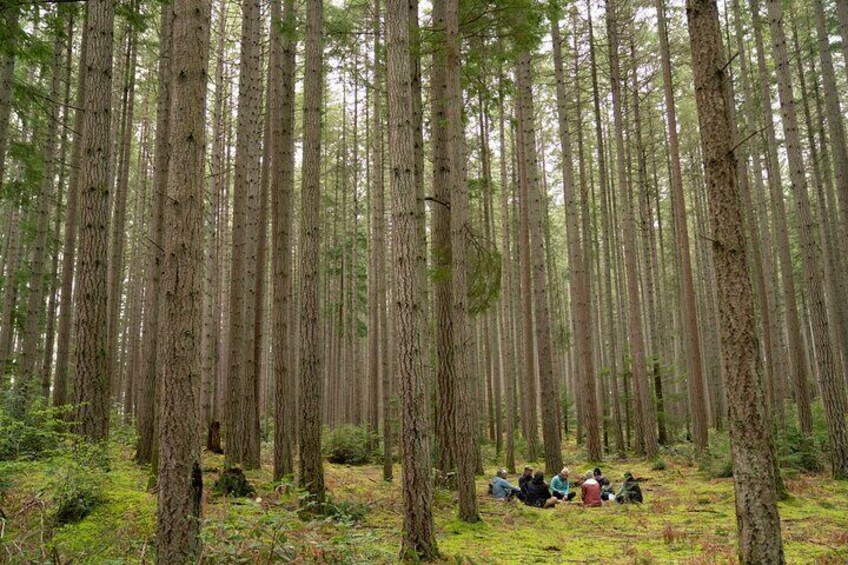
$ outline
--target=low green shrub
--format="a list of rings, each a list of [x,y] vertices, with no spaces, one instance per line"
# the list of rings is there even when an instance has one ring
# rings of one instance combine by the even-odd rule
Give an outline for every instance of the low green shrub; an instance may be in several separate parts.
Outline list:
[[[105,447],[81,443],[66,455],[56,458],[56,471],[49,481],[48,488],[54,503],[54,519],[58,525],[71,524],[79,522],[104,500],[104,486],[106,478],[106,452]]]
[[[63,417],[69,408],[54,408],[45,406],[39,399],[18,416],[12,408],[13,401],[7,393],[0,403],[0,462],[20,459],[33,460],[49,456],[64,444],[66,439],[70,437],[67,424]]]
[[[698,461],[700,469],[710,478],[729,478],[733,476],[733,469],[730,451],[729,439],[727,433],[711,432],[709,439],[708,452],[698,455]]]
[[[368,507],[361,503],[346,501],[336,501],[329,497],[323,505],[323,514],[330,520],[347,524],[353,524],[362,521],[366,516],[368,512]]]
[[[667,467],[666,462],[661,458],[656,458],[651,463],[651,469],[654,471],[658,471],[665,470]]]
[[[223,470],[213,486],[213,492],[223,496],[229,496],[237,498],[246,497],[254,497],[256,493],[254,488],[248,481],[242,470],[236,467]]]
[[[376,439],[365,426],[346,425],[325,432],[324,444],[324,454],[331,463],[339,464],[360,465],[368,463],[371,459],[370,447],[377,444]]]
[[[824,466],[819,456],[824,452],[823,446],[819,446],[815,438],[805,434],[796,428],[790,427],[785,433],[780,435],[777,442],[777,452],[780,466],[802,472],[819,472],[823,470]]]

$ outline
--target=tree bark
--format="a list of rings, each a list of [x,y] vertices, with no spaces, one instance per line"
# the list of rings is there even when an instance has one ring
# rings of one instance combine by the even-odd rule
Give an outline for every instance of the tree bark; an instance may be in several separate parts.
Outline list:
[[[172,23],[173,10],[164,9],[161,16],[159,48],[158,88],[156,135],[154,155],[154,184],[151,202],[151,214],[148,226],[148,247],[149,251],[147,268],[143,328],[142,367],[138,389],[137,416],[138,437],[136,459],[140,463],[149,463],[153,459],[157,404],[159,396],[159,367],[158,360],[160,323],[160,292],[162,269],[164,199],[167,188],[170,152],[169,137],[171,98]]]
[[[455,448],[460,519],[467,522],[479,521],[474,480],[476,467],[477,422],[473,402],[475,373],[471,371],[471,355],[473,350],[468,343],[471,333],[467,297],[467,274],[468,268],[466,251],[469,226],[469,206],[465,165],[465,143],[462,119],[462,89],[460,75],[459,9],[457,0],[444,0],[444,95],[446,130],[446,177],[450,196],[451,286],[452,296],[451,309],[452,327],[451,356],[453,363],[455,426]]]
[[[300,434],[299,441],[301,486],[310,494],[302,502],[323,503],[325,494],[321,447],[323,384],[321,345],[319,290],[320,258],[320,224],[319,213],[321,190],[320,174],[321,152],[321,119],[323,84],[323,38],[322,27],[323,0],[308,0],[306,21],[303,132],[303,163],[301,197],[300,272],[301,284],[300,333]]]
[[[173,7],[173,76],[170,141],[173,151],[170,159],[164,220],[165,242],[163,288],[163,363],[161,408],[157,537],[157,562],[164,564],[193,562],[200,551],[200,514],[203,483],[200,464],[199,409],[202,322],[203,256],[204,175],[207,72],[211,11],[211,0],[175,0]]]
[[[737,524],[739,532],[739,560],[745,564],[783,563],[784,559],[774,480],[774,454],[761,383],[756,370],[757,344],[755,329],[753,293],[748,273],[743,221],[731,131],[732,111],[726,89],[726,67],[716,2],[712,0],[688,0],[686,6],[693,64],[696,100],[706,173],[708,203],[712,222],[713,254],[716,265],[716,280],[722,306],[719,312],[726,395],[729,411],[731,450],[734,466]]]
[[[409,16],[407,0],[388,0],[386,15],[387,79],[389,136],[392,200],[393,254],[396,267],[393,279],[395,305],[393,316],[401,401],[404,531],[401,553],[403,558],[429,561],[438,557],[431,506],[432,500],[430,405],[424,370],[422,345],[423,315],[420,263],[425,258],[418,235],[413,133],[411,80],[409,50]]]
[[[602,460],[602,450],[595,384],[594,354],[592,344],[592,318],[588,284],[589,240],[584,240],[582,249],[580,239],[578,187],[575,183],[567,111],[568,98],[564,78],[558,9],[552,4],[550,12],[552,44],[556,85],[557,110],[560,144],[562,155],[563,187],[568,245],[569,268],[571,275],[569,279],[571,299],[571,313],[576,353],[578,360],[578,381],[580,389],[579,401],[583,409],[583,421],[587,436],[586,448],[589,460],[598,461]],[[559,472],[552,468],[551,473]]]
[[[272,2],[272,22],[281,27],[272,28],[272,98],[270,102],[273,114],[272,137],[272,166],[273,274],[273,311],[274,329],[273,338],[275,389],[275,426],[274,475],[275,480],[294,472],[294,437],[296,416],[295,377],[291,347],[292,262],[291,237],[294,184],[294,103],[296,42],[294,0],[285,0],[281,11],[279,0]]]
[[[808,380],[808,374],[801,334],[800,322],[790,252],[790,247],[776,137],[771,108],[770,80],[766,64],[759,10],[759,0],[751,0],[751,7],[757,54],[760,83],[760,93],[767,146],[767,160],[768,180],[773,220],[777,236],[777,242],[781,279],[783,286],[786,326],[788,337],[792,379],[801,430],[806,434],[812,434],[812,418]]]
[[[81,199],[81,221],[79,238],[78,277],[76,289],[76,340],[74,356],[75,366],[74,395],[76,431],[90,441],[101,441],[107,439],[109,423],[109,385],[106,324],[107,320],[106,287],[107,277],[109,218],[108,210],[110,185],[109,164],[112,148],[110,132],[111,115],[112,61],[114,7],[111,0],[92,0],[87,5],[88,10],[85,31],[89,36],[85,62],[88,72],[82,140],[82,157],[80,173]]]
[[[781,112],[792,186],[796,201],[798,216],[798,229],[803,267],[806,277],[806,285],[819,383],[823,399],[830,451],[833,478],[848,478],[848,423],[845,418],[846,410],[846,399],[833,350],[825,302],[818,242],[816,236],[815,222],[810,205],[796,109],[784,29],[782,8],[778,0],[767,0],[773,54],[776,62]]]
[[[256,432],[254,425],[257,387],[255,383],[255,342],[254,325],[256,313],[255,307],[260,166],[262,130],[261,107],[261,85],[260,6],[258,0],[245,0],[242,4],[242,20],[238,107],[239,115],[236,137],[235,176],[233,215],[232,261],[230,284],[229,372],[227,376],[228,401],[226,435],[226,459],[229,466],[242,465],[249,469],[259,466],[259,454],[251,440]]]
[[[623,114],[622,110],[621,87],[622,81],[619,59],[619,19],[622,15],[617,12],[618,3],[608,0],[607,7],[607,23],[610,46],[610,76],[616,137],[616,154],[617,174],[624,213],[623,224],[623,243],[625,259],[625,270],[627,291],[630,347],[632,357],[631,368],[636,395],[637,416],[639,420],[637,428],[644,444],[644,454],[651,458],[656,457],[658,449],[655,412],[649,389],[646,372],[647,361],[645,355],[641,310],[639,292],[639,280],[635,244],[635,219],[633,207],[632,187],[627,175],[625,155]]]
[[[666,113],[671,178],[670,183],[670,191],[672,207],[678,275],[682,289],[681,295],[684,338],[686,344],[689,406],[692,420],[692,438],[697,448],[704,451],[707,447],[707,420],[701,352],[698,330],[698,320],[690,255],[690,248],[680,158],[675,99],[673,89],[673,81],[664,0],[656,0],[656,5]]]

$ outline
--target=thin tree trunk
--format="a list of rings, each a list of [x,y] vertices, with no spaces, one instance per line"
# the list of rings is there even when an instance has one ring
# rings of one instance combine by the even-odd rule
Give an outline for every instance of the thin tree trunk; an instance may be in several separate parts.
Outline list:
[[[4,280],[9,282],[4,285],[2,313],[0,311],[0,384],[6,385],[6,365],[10,360],[14,327],[12,320],[17,297],[17,287],[16,280],[22,247],[21,234],[21,213],[17,204],[13,202],[9,216],[10,228],[6,256],[6,270]]]
[[[72,11],[67,17],[66,28],[64,34],[65,47],[63,105],[61,123],[63,127],[60,144],[59,157],[58,197],[56,203],[56,210],[52,237],[53,247],[50,286],[50,302],[48,308],[46,335],[46,341],[42,365],[42,395],[45,401],[49,401],[54,359],[54,348],[56,336],[55,328],[57,320],[56,311],[59,306],[59,297],[57,285],[58,262],[59,256],[59,240],[63,217],[63,194],[67,172],[69,168],[65,166],[68,148],[69,128],[69,116],[71,100],[71,79],[73,63],[73,36],[75,19]],[[69,192],[65,206],[69,206],[71,201]],[[71,305],[62,303],[63,310]]]
[[[812,433],[812,419],[807,369],[801,333],[795,286],[793,275],[785,207],[777,148],[777,143],[771,108],[770,80],[766,64],[759,10],[759,0],[751,0],[751,10],[753,14],[753,27],[757,53],[761,101],[767,145],[767,158],[768,180],[773,220],[776,232],[780,271],[783,288],[787,334],[788,334],[792,381],[794,385],[796,402],[801,430],[806,434]]]
[[[110,226],[109,253],[109,262],[107,272],[107,318],[108,368],[113,394],[118,397],[121,378],[119,367],[120,317],[125,257],[127,197],[129,188],[130,162],[133,134],[137,42],[135,30],[130,26],[128,33],[124,74],[122,87],[123,91],[119,133],[120,138],[117,181],[112,199],[113,212]]]
[[[60,112],[58,102],[49,106],[44,144],[41,185],[36,200],[36,234],[32,249],[30,287],[27,305],[25,325],[22,337],[22,353],[16,381],[16,398],[17,408],[22,411],[26,409],[38,390],[40,383],[36,379],[36,370],[41,357],[38,353],[41,340],[41,327],[46,289],[45,284],[49,273],[47,260],[48,252],[47,248],[50,223],[50,203],[54,196],[54,171],[56,164],[57,135]],[[57,102],[60,96],[61,69],[63,50],[62,33],[61,29],[56,29],[50,70],[51,76],[50,99]]]
[[[607,21],[610,50],[611,85],[616,136],[616,156],[618,180],[620,187],[624,210],[623,227],[623,240],[628,302],[630,348],[632,357],[631,368],[636,394],[637,416],[639,420],[637,428],[644,443],[644,452],[650,459],[658,454],[655,412],[648,385],[646,373],[647,362],[645,355],[639,292],[639,282],[635,244],[635,220],[633,206],[632,188],[626,172],[621,86],[623,80],[621,76],[618,50],[619,46],[619,19],[623,15],[616,12],[618,4],[608,0],[607,7]]]
[[[599,462],[602,458],[602,451],[595,384],[594,354],[592,348],[592,318],[588,284],[589,242],[587,238],[582,244],[586,247],[581,250],[579,218],[579,203],[573,169],[573,161],[567,113],[568,98],[565,85],[561,47],[558,10],[552,6],[550,10],[551,29],[556,86],[557,108],[560,144],[562,154],[563,188],[569,256],[571,311],[578,365],[578,380],[580,387],[579,401],[583,410],[583,421],[587,434],[587,455],[590,460]],[[555,468],[549,471],[555,474]]]
[[[826,311],[818,242],[808,194],[804,160],[799,135],[799,130],[784,30],[782,8],[778,0],[767,0],[772,48],[776,63],[782,119],[793,191],[795,195],[798,215],[798,229],[803,267],[806,277],[806,284],[819,382],[823,400],[830,448],[830,458],[834,478],[848,478],[848,423],[845,418],[846,400],[831,342],[829,323]]]
[[[84,65],[79,65],[73,127],[73,146],[71,154],[71,169],[68,188],[68,195],[65,213],[65,224],[62,254],[63,259],[62,270],[62,279],[59,302],[61,306],[59,315],[57,337],[56,374],[54,383],[53,396],[53,406],[64,406],[68,400],[68,367],[72,338],[73,305],[74,297],[73,286],[76,264],[77,237],[78,233],[77,227],[80,213],[80,193],[79,174],[82,155],[82,132],[85,114],[84,101],[86,97],[87,72]],[[89,36],[83,32],[81,43],[80,54],[81,60],[85,60]]]
[[[600,190],[604,256],[604,290],[606,306],[606,316],[609,346],[609,365],[611,386],[610,390],[615,438],[615,448],[618,456],[623,457],[625,453],[624,427],[630,425],[627,417],[623,425],[619,401],[618,378],[618,358],[615,307],[613,296],[614,279],[613,274],[613,248],[612,243],[614,226],[612,219],[610,200],[608,195],[609,185],[603,136],[603,128],[600,107],[600,95],[598,85],[596,53],[590,6],[586,4],[589,11],[588,24],[593,96]]]
[[[293,327],[291,322],[292,284],[292,211],[294,188],[294,104],[296,42],[294,0],[285,0],[281,13],[279,0],[272,2],[272,21],[282,28],[272,28],[272,87],[270,105],[273,117],[272,134],[272,185],[273,255],[272,270],[274,274],[273,293],[273,339],[275,386],[275,421],[274,480],[294,472],[295,424],[296,416],[295,377],[292,352],[290,346]]]
[[[670,189],[674,226],[676,259],[681,290],[684,340],[687,357],[688,393],[689,407],[692,420],[692,438],[698,450],[705,450],[707,446],[707,422],[703,371],[701,361],[700,342],[698,336],[698,320],[690,256],[690,251],[680,159],[680,153],[677,129],[676,106],[674,98],[671,64],[664,0],[656,0],[659,39],[663,74],[664,96],[668,135],[668,144],[671,176]]]
[[[158,92],[156,133],[154,161],[154,182],[148,233],[148,259],[145,295],[142,355],[143,366],[140,374],[137,408],[138,412],[137,423],[138,439],[135,459],[140,463],[152,462],[154,450],[154,434],[156,427],[156,415],[159,392],[158,364],[159,342],[160,293],[162,266],[164,198],[168,181],[168,164],[170,156],[169,136],[171,97],[171,62],[172,28],[173,10],[162,10],[159,45]]]

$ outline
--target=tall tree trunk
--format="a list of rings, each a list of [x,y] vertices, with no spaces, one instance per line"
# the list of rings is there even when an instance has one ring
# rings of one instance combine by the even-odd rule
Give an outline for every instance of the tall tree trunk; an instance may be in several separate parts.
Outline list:
[[[582,250],[580,238],[578,187],[575,183],[567,111],[568,97],[566,91],[562,55],[558,10],[552,4],[550,12],[552,43],[556,84],[557,109],[560,144],[562,154],[563,188],[569,256],[571,311],[578,365],[579,396],[575,395],[583,409],[583,421],[587,434],[587,455],[590,460],[599,462],[602,458],[602,451],[595,384],[594,352],[592,346],[592,318],[588,284],[589,240],[584,240]],[[551,473],[558,472],[552,468]]]
[[[784,298],[786,328],[788,336],[792,381],[794,385],[796,405],[801,429],[806,435],[812,433],[812,418],[807,368],[802,340],[790,248],[777,143],[771,108],[770,78],[766,64],[759,10],[759,0],[751,0],[751,7],[757,54],[760,85],[760,101],[763,114],[767,146],[767,160],[768,180],[773,220],[777,237],[777,245]]]
[[[460,74],[459,0],[444,0],[445,35],[444,40],[444,95],[446,130],[446,178],[450,193],[451,288],[452,294],[452,329],[451,356],[453,363],[455,426],[455,448],[460,519],[467,522],[479,521],[476,498],[475,477],[478,434],[474,401],[474,380],[477,373],[471,370],[471,355],[473,350],[468,343],[471,333],[467,295],[467,233],[470,229],[469,203],[466,179],[464,130],[462,120],[462,90]]]
[[[536,152],[535,115],[531,84],[531,58],[529,50],[520,54],[516,73],[518,97],[521,110],[519,116],[520,139],[523,145],[523,157],[524,167],[522,196],[525,201],[531,246],[529,257],[532,270],[532,311],[535,316],[535,324],[526,324],[531,318],[525,312],[525,331],[534,332],[537,352],[542,411],[542,423],[546,471],[550,474],[556,473],[562,466],[561,441],[557,415],[559,402],[553,376],[553,363],[551,347],[550,316],[544,246],[544,224],[546,216],[546,193],[541,183]],[[528,283],[525,292],[529,293],[531,287]],[[524,303],[529,311],[531,305]],[[532,353],[532,346],[527,349]]]
[[[200,514],[203,483],[200,464],[199,413],[202,302],[197,299],[203,288],[203,235],[205,131],[205,119],[211,9],[210,0],[175,0],[173,8],[173,80],[170,141],[173,152],[170,158],[164,221],[165,242],[163,288],[163,364],[157,534],[157,562],[164,564],[191,562],[197,559],[200,548]]]
[[[52,237],[53,247],[50,286],[50,299],[47,318],[46,339],[42,365],[42,395],[45,401],[49,401],[54,359],[54,348],[56,336],[57,309],[59,305],[59,297],[57,283],[60,233],[62,228],[63,216],[62,212],[70,205],[70,192],[64,207],[63,193],[69,168],[65,166],[67,157],[70,120],[69,118],[71,99],[71,80],[73,64],[73,48],[74,26],[75,22],[74,11],[70,10],[67,14],[63,39],[66,47],[64,51],[63,104],[61,123],[63,127],[61,138],[59,153],[58,197],[56,201],[56,210]],[[76,210],[76,197],[73,205]],[[63,304],[63,309],[70,306]]]
[[[767,0],[772,48],[776,64],[782,119],[792,185],[798,210],[798,228],[803,266],[806,277],[806,284],[819,382],[823,400],[830,448],[830,458],[834,478],[848,478],[848,423],[845,418],[846,408],[846,398],[831,342],[829,323],[826,310],[818,243],[814,221],[808,195],[804,160],[802,150],[784,30],[782,9],[779,0]]]
[[[601,218],[602,222],[604,258],[604,292],[606,307],[606,318],[609,346],[608,358],[611,384],[610,390],[615,438],[615,448],[618,456],[623,457],[625,453],[624,428],[630,424],[626,416],[623,423],[619,404],[618,375],[618,357],[615,306],[613,299],[613,287],[615,283],[612,270],[614,261],[612,240],[614,227],[608,193],[609,185],[600,106],[601,96],[599,92],[597,72],[596,53],[590,5],[587,2],[589,43],[592,79],[592,86],[596,134],[601,205]]]
[[[323,0],[308,0],[306,20],[303,132],[303,164],[301,198],[300,272],[301,284],[300,333],[300,431],[299,444],[301,485],[310,495],[303,501],[322,503],[324,499],[324,477],[321,450],[323,383],[321,348],[320,342],[319,266],[320,224],[319,213],[321,189],[320,169],[321,157],[321,120],[323,84],[323,39],[322,26]]]
[[[273,117],[272,134],[272,180],[273,260],[272,269],[274,274],[273,293],[273,311],[274,329],[273,338],[275,389],[275,425],[274,476],[275,480],[294,472],[295,424],[296,417],[295,376],[292,351],[290,347],[293,328],[291,321],[292,285],[292,211],[294,188],[294,104],[296,42],[294,0],[285,0],[281,13],[279,0],[272,2],[272,21],[282,28],[272,28],[272,96],[269,102]]]
[[[129,188],[130,162],[133,134],[137,42],[135,28],[129,27],[128,32],[126,54],[122,87],[123,91],[119,133],[119,151],[117,180],[112,198],[113,213],[110,226],[109,253],[109,260],[107,272],[107,321],[108,367],[113,393],[117,396],[122,375],[119,370],[120,317],[125,257],[127,198]]]
[[[432,210],[432,236],[431,251],[433,267],[438,274],[433,281],[435,320],[435,378],[437,395],[436,412],[437,467],[440,481],[446,485],[455,485],[456,447],[455,426],[456,414],[454,367],[452,293],[451,267],[452,259],[450,192],[449,178],[450,170],[448,147],[445,34],[446,3],[441,0],[433,4],[432,22],[435,44],[433,67],[430,80],[431,94],[431,116],[433,165],[432,180],[433,205]]]
[[[86,97],[84,104],[86,111],[83,127],[80,184],[82,190],[76,307],[76,326],[74,398],[76,430],[91,442],[107,439],[109,423],[109,384],[106,325],[107,321],[106,286],[108,251],[107,245],[109,222],[109,163],[112,147],[110,135],[111,113],[112,63],[114,7],[111,0],[93,0],[86,4],[88,9],[85,32],[89,35],[85,66],[88,70]]]
[[[754,314],[754,298],[748,272],[743,220],[731,131],[732,111],[726,89],[726,60],[724,55],[716,3],[711,0],[688,0],[686,6],[692,56],[696,98],[706,173],[708,203],[712,222],[713,254],[716,265],[716,278],[722,306],[719,313],[726,395],[729,411],[731,450],[734,466],[737,524],[739,532],[739,560],[745,564],[779,564],[784,562],[774,477],[774,455],[761,383],[756,370],[757,345]]]
[[[764,345],[767,359],[766,372],[768,380],[767,389],[772,391],[771,406],[779,427],[783,427],[785,422],[782,386],[778,386],[782,381],[782,375],[785,370],[785,349],[782,339],[782,332],[778,326],[778,316],[775,293],[775,269],[773,259],[773,244],[765,212],[766,198],[762,175],[762,164],[759,147],[749,152],[744,144],[739,148],[741,156],[750,153],[752,160],[753,191],[742,191],[744,205],[749,211],[749,223],[753,223],[750,235],[754,262],[761,261],[762,267],[759,271],[758,282]],[[746,53],[741,17],[742,13],[740,0],[733,0],[733,6],[736,43],[740,58],[740,72],[742,83],[744,104],[743,121],[745,131],[752,131],[758,126],[757,115],[750,75],[748,57]],[[744,180],[744,170],[747,166],[747,158],[741,158]],[[759,252],[756,246],[757,242],[762,246]],[[757,207],[753,202],[760,202]]]
[[[627,289],[630,347],[632,357],[631,368],[636,394],[636,402],[638,422],[637,428],[644,443],[644,453],[652,459],[658,452],[655,412],[648,385],[646,371],[647,361],[645,356],[639,288],[635,242],[635,219],[633,207],[632,187],[627,175],[625,157],[624,130],[621,91],[622,79],[619,60],[619,20],[624,15],[618,12],[619,3],[608,0],[607,7],[607,22],[610,45],[610,56],[611,86],[616,137],[616,154],[617,172],[624,212],[623,225],[623,241]]]
[[[164,197],[167,189],[170,152],[169,137],[171,98],[172,21],[173,10],[162,9],[159,48],[157,118],[154,163],[154,183],[148,232],[149,250],[146,279],[143,331],[142,360],[143,365],[138,388],[137,419],[138,436],[136,458],[139,463],[149,463],[153,460],[157,405],[159,396],[159,366],[158,362],[159,344],[160,292],[162,268]]]
[[[657,19],[663,77],[664,95],[668,135],[668,145],[671,177],[670,189],[674,226],[676,261],[681,288],[681,295],[684,337],[686,345],[689,407],[692,420],[692,437],[697,449],[704,450],[707,446],[707,418],[700,344],[698,333],[698,320],[690,256],[690,245],[686,217],[685,200],[682,177],[673,81],[664,0],[656,0]]]
[[[228,100],[228,85],[225,79],[224,56],[227,31],[227,4],[222,4],[217,15],[216,43],[215,94],[212,115],[212,138],[210,162],[211,184],[209,189],[210,209],[207,214],[206,289],[205,295],[203,340],[202,349],[201,404],[203,423],[206,429],[206,450],[218,453],[222,452],[220,428],[221,409],[219,399],[223,394],[222,377],[227,366],[224,362],[226,350],[225,330],[228,325],[223,318],[223,296],[227,286],[225,280],[222,284],[223,272],[222,265],[225,261],[225,241],[223,225],[230,219],[223,212],[228,201],[225,197],[228,182],[227,157],[227,137],[225,104]]]
[[[404,531],[401,554],[408,559],[432,560],[438,557],[431,506],[432,498],[430,403],[425,378],[422,343],[423,317],[420,263],[426,259],[418,236],[413,134],[414,125],[410,119],[412,111],[412,94],[410,86],[409,16],[407,0],[388,0],[386,13],[387,81],[392,202],[393,254],[397,268],[393,279],[395,306],[393,316],[401,400]]]
[[[39,383],[36,379],[37,366],[41,357],[38,353],[41,340],[41,327],[46,289],[45,284],[48,279],[47,247],[50,224],[50,203],[53,198],[54,184],[54,171],[56,164],[57,133],[60,113],[58,102],[60,94],[62,56],[64,47],[61,27],[57,26],[50,69],[51,77],[50,100],[56,101],[49,106],[44,142],[41,185],[36,200],[36,234],[32,249],[30,289],[28,298],[25,324],[22,339],[22,351],[18,376],[16,383],[17,392],[16,397],[17,409],[24,411],[36,394]]]
[[[507,179],[507,159],[505,123],[507,119],[505,104],[505,89],[503,71],[500,67],[498,77],[499,136],[500,174],[501,242],[502,263],[507,267],[502,269],[502,287],[500,308],[498,315],[502,366],[501,373],[503,377],[505,401],[505,432],[506,436],[505,453],[505,463],[509,473],[515,473],[515,420],[516,416],[515,395],[515,381],[516,367],[514,351],[513,300],[512,255],[510,233],[512,224],[509,203],[509,187]]]
[[[260,46],[260,8],[258,0],[245,0],[242,4],[242,18],[238,108],[239,115],[236,137],[235,176],[233,215],[232,262],[230,280],[230,316],[228,392],[226,461],[228,465],[243,465],[248,468],[257,468],[259,454],[252,449],[257,388],[255,384],[254,332],[256,279],[256,263],[262,127],[261,112],[261,84],[262,58]]]
[[[78,234],[77,225],[79,220],[80,210],[79,198],[80,194],[79,174],[82,155],[82,132],[85,114],[84,103],[86,96],[87,72],[84,65],[79,65],[73,125],[73,142],[66,208],[62,250],[62,280],[59,298],[60,308],[57,333],[56,372],[53,391],[53,405],[58,407],[66,404],[68,400],[68,364],[70,356],[72,337],[73,303],[74,298],[73,285],[76,263],[77,238]],[[81,40],[80,57],[84,62],[88,46],[88,36],[84,32]]]
[[[827,23],[822,0],[814,0],[813,4],[818,45],[818,50],[823,86],[826,112],[825,116],[830,140],[830,152],[834,169],[837,192],[840,196],[842,209],[844,213],[842,223],[848,234],[848,144],[845,133],[843,116],[830,48]],[[848,309],[844,302],[834,298],[848,293],[848,281],[836,274],[836,287],[831,295],[831,302],[836,328],[835,334],[840,337],[838,341],[841,345],[843,364],[843,376],[848,365],[848,322]],[[841,267],[835,253],[827,253],[826,258],[834,258],[832,267],[838,274]],[[829,249],[835,242],[824,241],[825,246]],[[820,225],[827,223],[824,217],[820,217]],[[822,146],[822,153],[827,150]]]

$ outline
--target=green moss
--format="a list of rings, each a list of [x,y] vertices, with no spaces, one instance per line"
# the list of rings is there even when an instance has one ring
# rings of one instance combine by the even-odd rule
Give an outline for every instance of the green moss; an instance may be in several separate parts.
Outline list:
[[[495,464],[477,482],[481,523],[467,524],[457,520],[456,492],[436,488],[433,504],[437,538],[444,563],[481,564],[598,562],[603,563],[693,563],[733,561],[736,550],[736,522],[732,479],[708,479],[686,456],[663,453],[665,469],[658,469],[650,460],[610,461],[600,466],[616,487],[627,470],[642,478],[645,504],[584,509],[579,503],[563,504],[546,511],[518,504],[497,502],[484,494]],[[395,563],[400,547],[403,516],[401,481],[382,482],[381,466],[325,465],[326,481],[332,499],[341,503],[365,505],[369,510],[360,522],[338,522],[321,518],[305,522],[297,517],[297,491],[287,484],[279,485],[272,481],[270,460],[245,474],[257,490],[255,499],[233,500],[208,496],[223,459],[205,454],[203,463],[205,487],[203,534],[207,563],[251,562],[288,561],[297,556],[307,563]],[[81,522],[45,533],[49,551],[55,551],[65,563],[136,563],[153,558],[155,527],[156,496],[145,491],[149,471],[131,463],[131,449],[112,451],[111,470],[106,474],[105,501]],[[848,497],[848,483],[833,481],[821,474],[799,474],[786,481],[792,498],[779,504],[788,563],[845,562],[848,558],[848,515],[840,502]],[[3,510],[13,514],[45,488],[52,471],[50,460],[33,463],[2,465],[0,473],[7,485]],[[7,525],[7,540],[39,540],[39,515],[36,508]],[[565,455],[574,478],[593,467],[576,452]],[[33,541],[20,561],[39,561],[41,548]]]

